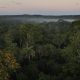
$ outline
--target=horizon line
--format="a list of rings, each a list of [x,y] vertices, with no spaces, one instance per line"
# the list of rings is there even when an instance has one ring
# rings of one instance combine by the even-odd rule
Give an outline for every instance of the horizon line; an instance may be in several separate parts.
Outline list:
[[[48,14],[50,15],[46,14],[0,14],[0,16],[19,16],[23,15],[28,16],[80,16],[80,14]]]

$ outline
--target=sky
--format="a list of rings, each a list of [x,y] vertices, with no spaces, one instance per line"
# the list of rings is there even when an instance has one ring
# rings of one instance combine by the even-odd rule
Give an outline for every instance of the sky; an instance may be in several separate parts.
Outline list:
[[[41,14],[46,15],[79,15],[80,13],[80,0],[0,0],[0,15],[8,15],[23,14],[40,14],[43,15]]]

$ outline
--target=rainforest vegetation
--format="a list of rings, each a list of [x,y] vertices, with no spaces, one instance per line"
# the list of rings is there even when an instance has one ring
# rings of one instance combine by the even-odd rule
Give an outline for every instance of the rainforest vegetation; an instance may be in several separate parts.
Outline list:
[[[80,80],[80,21],[69,22],[65,21],[60,21],[60,20],[57,22],[53,22],[35,23],[24,23],[14,22],[0,21],[0,80]]]

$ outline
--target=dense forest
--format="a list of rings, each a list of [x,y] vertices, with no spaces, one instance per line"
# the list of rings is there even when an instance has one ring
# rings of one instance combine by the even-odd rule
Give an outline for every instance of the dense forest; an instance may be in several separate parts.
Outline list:
[[[17,22],[8,22],[0,21],[0,80],[80,80],[80,21],[69,22],[65,21],[60,21],[60,20],[57,22],[53,22],[35,23],[22,23],[24,24]]]

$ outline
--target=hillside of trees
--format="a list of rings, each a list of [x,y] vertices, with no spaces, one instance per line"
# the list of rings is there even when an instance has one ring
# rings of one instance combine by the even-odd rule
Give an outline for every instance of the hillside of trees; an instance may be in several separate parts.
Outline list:
[[[23,24],[15,22],[0,22],[0,80],[80,80],[80,21],[69,22],[63,21],[57,21],[59,22],[39,23],[40,24],[34,23],[27,23]]]
[[[14,22],[15,24],[18,23],[37,23],[50,22],[57,22],[58,20],[62,20],[70,22],[72,22],[76,20],[79,20],[80,19],[80,15],[54,15],[56,16],[50,15],[31,15],[25,14],[23,15],[0,15],[0,22],[10,22],[10,23]]]
[[[64,18],[71,19],[80,19],[80,15],[38,15],[40,14],[33,15],[27,14],[23,14],[21,15],[0,15],[0,18],[10,18],[14,17],[12,18],[17,17],[22,17],[35,18],[35,17],[38,18],[57,18],[60,19],[58,18],[66,19]]]

